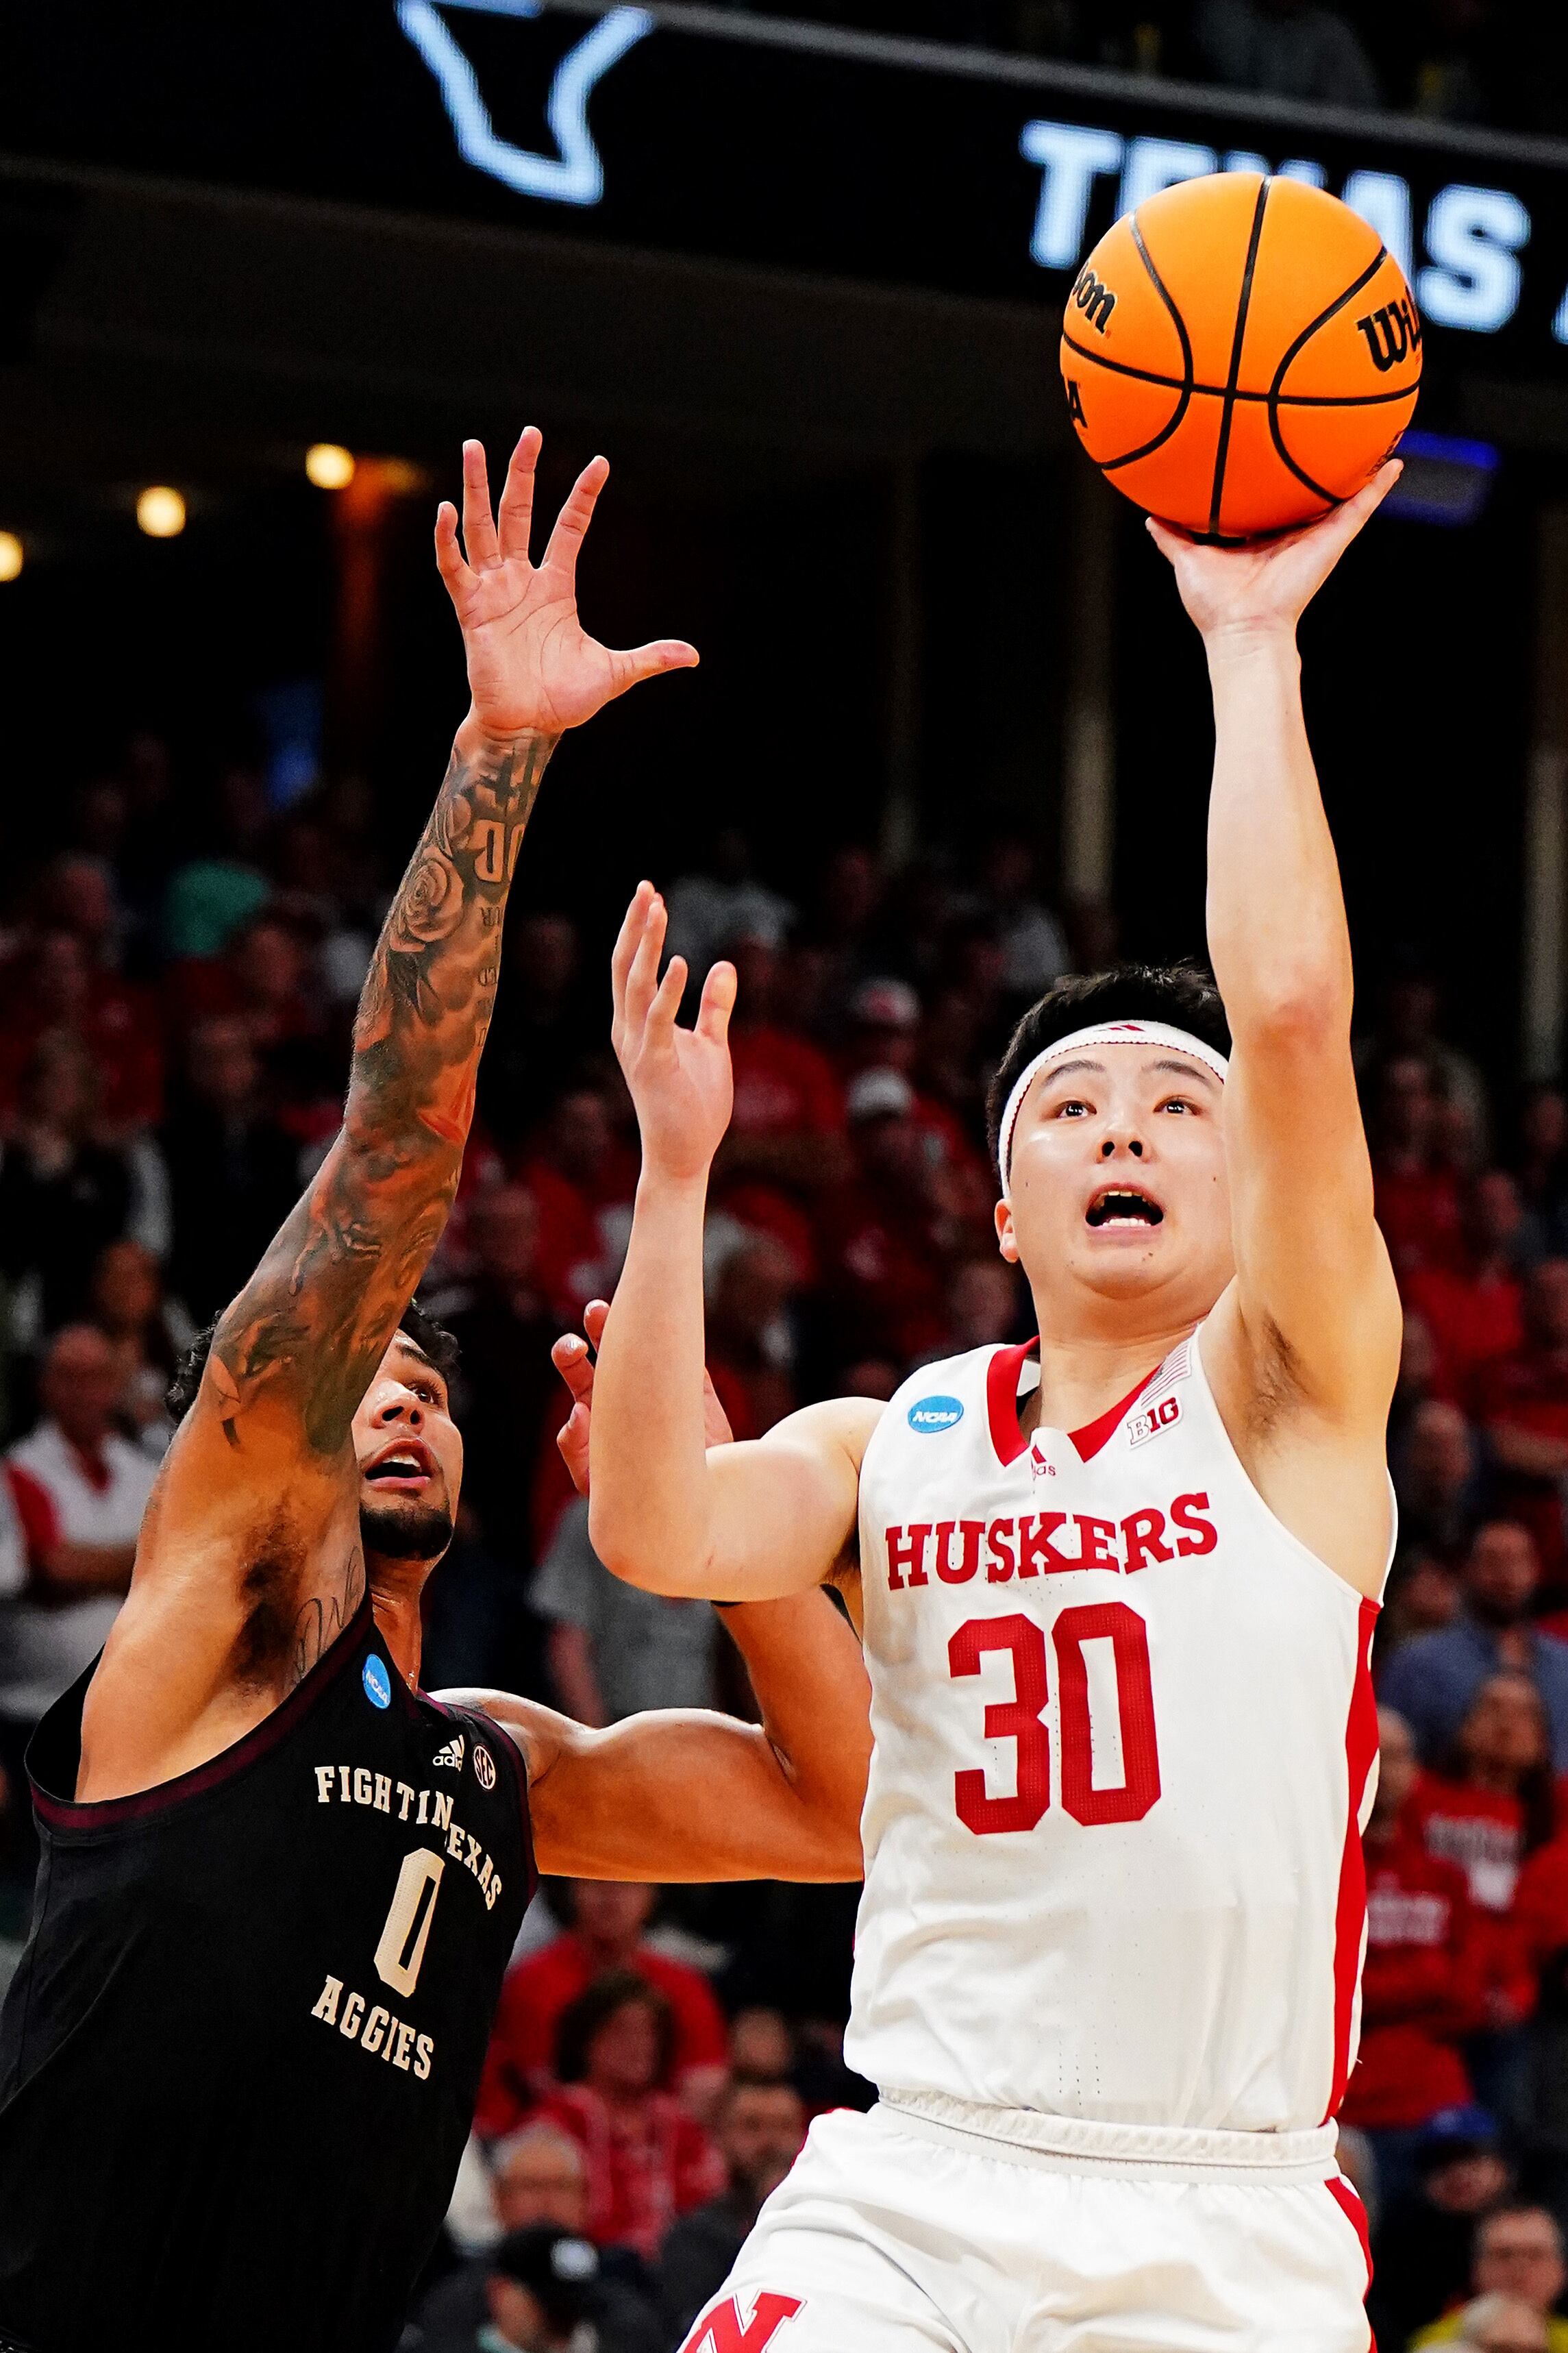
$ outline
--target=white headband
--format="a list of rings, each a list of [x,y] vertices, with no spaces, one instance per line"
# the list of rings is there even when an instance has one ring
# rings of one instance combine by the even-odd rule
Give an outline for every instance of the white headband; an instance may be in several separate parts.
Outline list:
[[[1228,1076],[1228,1060],[1216,1050],[1183,1029],[1157,1022],[1124,1020],[1089,1026],[1059,1039],[1040,1052],[1022,1071],[1008,1097],[998,1130],[998,1165],[1004,1198],[1007,1199],[1013,1134],[1023,1102],[1035,1077],[1046,1067],[1087,1047],[1131,1044],[1165,1046],[1197,1059],[1223,1082]]]

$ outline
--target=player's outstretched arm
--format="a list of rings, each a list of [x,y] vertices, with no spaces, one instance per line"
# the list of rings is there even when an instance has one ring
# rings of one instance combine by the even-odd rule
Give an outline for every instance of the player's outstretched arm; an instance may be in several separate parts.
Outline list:
[[[545,1874],[669,1882],[773,1878],[795,1881],[847,1881],[862,1876],[859,1823],[870,1755],[869,1683],[854,1633],[825,1592],[726,1609],[725,1620],[745,1658],[764,1720],[761,1727],[703,1711],[659,1711],[635,1715],[602,1731],[580,1725],[535,1703],[486,1692],[445,1693],[442,1697],[482,1708],[514,1733],[526,1757],[536,1860]]]
[[[443,502],[436,520],[436,560],[461,627],[472,699],[435,807],[389,913],[360,1000],[343,1125],[316,1178],[218,1325],[197,1401],[176,1436],[145,1524],[132,1592],[104,1664],[136,1651],[142,1694],[175,1680],[193,1707],[235,1668],[236,1620],[253,1625],[258,1578],[284,1633],[300,1606],[320,1648],[358,1598],[357,1492],[350,1435],[353,1417],[425,1268],[455,1194],[473,1109],[477,1067],[494,1004],[506,898],[543,771],[559,738],[639,680],[696,661],[692,648],[671,641],[612,652],[584,633],[576,612],[575,562],[608,467],[596,458],[577,480],[538,565],[528,554],[539,433],[521,435],[493,516],[482,447],[465,444],[461,549],[456,509]],[[325,1546],[343,1590],[310,1590]],[[296,1674],[314,1662],[304,1637],[290,1651]],[[171,1599],[179,1647],[169,1647]]]
[[[1398,476],[1390,464],[1361,493],[1312,527],[1271,543],[1232,550],[1203,546],[1151,522],[1206,648],[1217,740],[1209,818],[1207,925],[1211,958],[1235,1041],[1224,1106],[1237,1281],[1214,1318],[1216,1385],[1231,1393],[1276,1509],[1354,1582],[1375,1591],[1384,1568],[1387,1524],[1383,1436],[1399,1356],[1400,1312],[1387,1255],[1373,1220],[1372,1181],[1351,1053],[1352,969],[1341,881],[1302,715],[1296,631],[1300,614]],[[1342,1503],[1299,1509],[1296,1497],[1270,1493],[1269,1482],[1318,1480],[1338,1461]],[[1298,1440],[1304,1426],[1322,1445],[1310,1465]]]
[[[707,1452],[703,1422],[704,1350],[702,1239],[709,1170],[730,1118],[733,1092],[726,1031],[736,988],[733,967],[719,963],[706,978],[695,1029],[686,1031],[675,1020],[688,971],[679,956],[658,976],[667,922],[661,899],[644,882],[634,898],[613,955],[614,1043],[637,1113],[643,1161],[626,1261],[600,1344],[591,1441],[590,1530],[595,1551],[612,1572],[647,1590],[726,1599],[774,1598],[819,1582],[856,1527],[859,1461],[880,1408],[856,1399],[815,1406],[789,1418],[763,1441]]]

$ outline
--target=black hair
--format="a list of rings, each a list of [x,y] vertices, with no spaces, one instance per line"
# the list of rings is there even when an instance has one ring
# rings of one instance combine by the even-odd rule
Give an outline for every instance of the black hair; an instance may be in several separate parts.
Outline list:
[[[1230,1032],[1220,997],[1210,975],[1193,962],[1165,965],[1128,964],[1094,975],[1071,975],[1058,981],[1026,1012],[1016,1028],[989,1087],[986,1103],[988,1140],[994,1164],[996,1158],[1001,1120],[1010,1093],[1021,1072],[1035,1057],[1074,1031],[1105,1022],[1130,1019],[1162,1022],[1185,1030],[1226,1057],[1231,1050]]]
[[[609,1970],[596,1978],[560,2014],[555,2035],[555,2072],[558,2082],[568,2084],[583,2080],[587,2073],[591,2045],[605,2024],[622,2009],[637,2002],[652,2012],[658,2031],[658,2052],[656,2082],[663,2083],[668,2072],[675,2048],[675,2019],[669,2004],[656,1987],[632,1969]]]
[[[459,1361],[460,1348],[457,1336],[413,1302],[401,1314],[396,1327],[432,1364],[444,1379],[449,1380]],[[221,1317],[216,1317],[201,1331],[181,1358],[166,1393],[166,1409],[176,1426],[195,1404]]]

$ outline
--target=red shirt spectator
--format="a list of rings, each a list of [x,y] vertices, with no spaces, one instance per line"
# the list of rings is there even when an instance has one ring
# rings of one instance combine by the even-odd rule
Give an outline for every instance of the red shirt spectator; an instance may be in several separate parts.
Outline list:
[[[1405,1274],[1403,1288],[1406,1303],[1425,1318],[1437,1351],[1434,1382],[1443,1396],[1464,1399],[1479,1367],[1492,1359],[1515,1353],[1524,1342],[1522,1287],[1514,1270],[1512,1252],[1519,1240],[1522,1214],[1514,1180],[1503,1171],[1490,1171],[1477,1180],[1466,1203],[1464,1255],[1455,1265],[1419,1264]]]
[[[148,993],[94,965],[80,937],[60,927],[23,944],[0,968],[7,1016],[0,1038],[0,1109],[14,1109],[33,1055],[44,1038],[62,1034],[77,1040],[90,1060],[98,1079],[97,1113],[110,1128],[120,1133],[154,1123],[162,1114],[163,1067],[156,1013]]]
[[[561,2126],[583,2146],[587,2165],[590,2236],[604,2246],[628,2246],[651,2262],[674,2219],[718,2195],[724,2186],[722,2161],[704,2131],[671,2094],[656,2088],[674,2045],[674,2017],[668,2006],[638,1974],[622,1971],[601,1977],[563,2014],[557,2034],[556,2061],[563,2081],[542,2099],[537,2114]]]
[[[1463,1873],[1427,1852],[1408,1806],[1416,1777],[1414,1744],[1402,1717],[1380,1711],[1381,1761],[1378,1791],[1365,1836],[1368,1889],[1367,1949],[1363,1978],[1361,2049],[1340,2120],[1364,2129],[1410,2129],[1445,2107],[1466,2104],[1473,2095],[1457,2038],[1480,2022],[1482,1960]]]
[[[1562,1583],[1568,1562],[1560,1486],[1568,1472],[1568,1259],[1548,1259],[1531,1271],[1525,1294],[1525,1339],[1517,1351],[1482,1365],[1474,1384],[1474,1415],[1485,1427],[1500,1476],[1500,1514],[1521,1521],[1535,1535],[1545,1581]]]
[[[671,2028],[666,2065],[658,2079],[660,2087],[700,2091],[715,2084],[727,2063],[727,2031],[712,1991],[700,1972],[653,1951],[640,1939],[654,1902],[655,1890],[625,1883],[575,1882],[573,1888],[574,1928],[513,1967],[503,1983],[476,2112],[476,2127],[486,2136],[502,2135],[516,2126],[554,2073],[556,2039],[563,2016],[595,1981],[608,1973],[635,1973],[668,2004]]]
[[[844,1106],[838,1080],[824,1052],[786,1025],[777,953],[768,942],[753,938],[734,944],[732,953],[738,974],[738,996],[729,1035],[734,1085],[733,1113],[716,1172],[721,1187],[752,1180],[811,1196],[843,1175]]]
[[[626,1229],[637,1176],[638,1159],[616,1135],[606,1101],[596,1088],[580,1085],[558,1099],[536,1140],[522,1157],[519,1171],[534,1197],[540,1217],[536,1261],[539,1282],[560,1319],[575,1322],[587,1298],[609,1291],[617,1257],[605,1219],[624,1210]]]
[[[931,1173],[913,1115],[913,1091],[899,1072],[885,1070],[861,1072],[851,1090],[852,1138],[858,1167],[854,1181],[836,1192],[824,1208],[825,1257],[846,1315],[845,1351],[876,1354],[902,1364],[940,1348],[948,1335],[948,1321]]]
[[[1397,1272],[1403,1280],[1417,1268],[1452,1263],[1460,1247],[1460,1191],[1453,1170],[1438,1165],[1435,1151],[1440,1106],[1430,1065],[1421,1054],[1397,1054],[1384,1062],[1379,1079],[1375,1115],[1377,1147],[1373,1158],[1375,1211]]]

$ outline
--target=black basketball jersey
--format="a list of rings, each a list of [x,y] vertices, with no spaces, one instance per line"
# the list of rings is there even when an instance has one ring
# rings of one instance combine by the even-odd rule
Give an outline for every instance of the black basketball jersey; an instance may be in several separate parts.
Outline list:
[[[510,1737],[491,1722],[413,1694],[391,1663],[367,1599],[353,1623],[284,1704],[250,1735],[199,1769],[142,1794],[97,1804],[73,1802],[86,1674],[39,1725],[28,1756],[42,1852],[31,1935],[0,2018],[0,2345],[37,2353],[100,2353],[115,2343],[169,2353],[383,2353],[397,2342],[410,2291],[440,2227],[468,2132],[502,1977],[534,1879],[524,1770]]]

